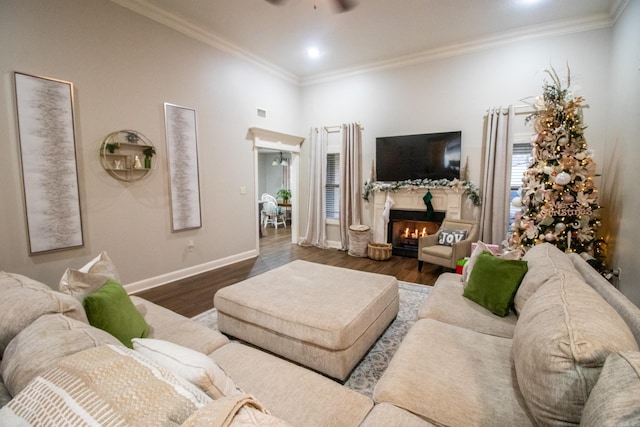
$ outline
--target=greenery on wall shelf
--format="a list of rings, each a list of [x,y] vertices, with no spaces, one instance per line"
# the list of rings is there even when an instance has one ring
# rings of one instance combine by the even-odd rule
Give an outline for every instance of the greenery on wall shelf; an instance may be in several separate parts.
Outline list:
[[[115,150],[120,148],[120,144],[118,143],[107,143],[104,145],[104,149],[110,153],[112,154],[116,151]]]
[[[281,189],[277,192],[276,197],[280,199],[281,199],[283,203],[288,203],[291,197],[291,191],[288,189]]]
[[[147,146],[143,151],[143,155],[144,154],[146,158],[151,158],[156,152],[155,153],[155,148],[151,146]]]

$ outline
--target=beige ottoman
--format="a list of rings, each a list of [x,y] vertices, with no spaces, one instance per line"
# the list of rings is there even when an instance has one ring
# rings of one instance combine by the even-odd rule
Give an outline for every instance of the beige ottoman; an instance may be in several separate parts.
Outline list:
[[[340,380],[345,380],[351,371],[399,312],[398,287],[396,277],[329,266],[299,260],[220,290],[215,294],[214,305],[218,311],[218,326],[220,331],[277,354]]]

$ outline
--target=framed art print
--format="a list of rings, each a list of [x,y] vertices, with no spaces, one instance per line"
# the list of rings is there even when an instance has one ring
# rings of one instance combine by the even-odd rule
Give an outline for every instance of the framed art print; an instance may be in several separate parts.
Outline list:
[[[73,85],[69,82],[15,72],[15,88],[19,135],[20,155],[29,249],[30,255],[51,251],[84,246],[78,181],[73,107]]]
[[[199,182],[198,157],[196,123],[196,111],[190,108],[164,103],[165,113],[167,153],[169,170],[172,228],[173,232],[202,227],[201,216]]]

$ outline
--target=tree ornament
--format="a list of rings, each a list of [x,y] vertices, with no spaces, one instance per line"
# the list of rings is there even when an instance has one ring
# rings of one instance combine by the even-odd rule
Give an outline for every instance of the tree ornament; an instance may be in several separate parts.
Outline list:
[[[521,197],[514,197],[512,201],[512,206],[517,207],[522,207],[522,201]]]
[[[548,242],[552,242],[556,240],[556,236],[552,233],[550,232],[546,234],[545,235],[545,240]]]
[[[569,184],[571,180],[571,176],[568,173],[564,172],[560,172],[555,178],[555,182],[558,184],[563,186]]]
[[[555,225],[555,231],[557,232],[561,232],[565,230],[566,228],[566,224],[562,222],[560,222]]]

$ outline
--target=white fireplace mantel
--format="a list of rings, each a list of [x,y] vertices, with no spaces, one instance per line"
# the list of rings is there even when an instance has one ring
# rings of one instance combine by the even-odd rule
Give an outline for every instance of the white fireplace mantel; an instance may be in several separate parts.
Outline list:
[[[373,193],[373,241],[380,243],[387,242],[387,225],[383,213],[388,195],[394,203],[391,209],[396,210],[421,211],[426,211],[426,207],[423,198],[429,190],[433,196],[431,201],[434,211],[445,212],[445,218],[457,219],[461,218],[462,203],[463,191],[450,188],[410,188],[393,191],[378,191]]]

